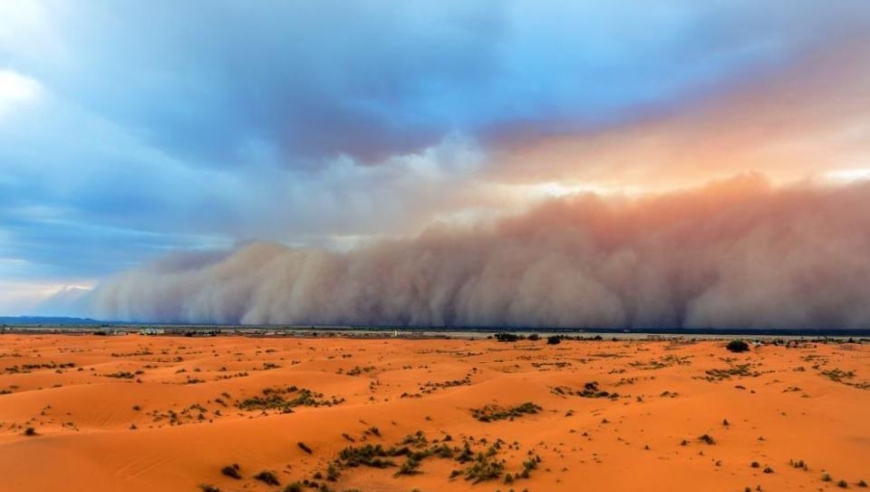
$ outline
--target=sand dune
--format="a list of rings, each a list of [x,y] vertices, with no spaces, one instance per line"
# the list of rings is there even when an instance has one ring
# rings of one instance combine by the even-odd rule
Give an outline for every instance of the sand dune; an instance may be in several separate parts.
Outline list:
[[[795,347],[761,345],[742,355],[726,351],[722,341],[657,340],[575,341],[549,346],[545,340],[502,343],[492,340],[413,340],[397,339],[93,336],[6,335],[0,341],[0,491],[196,491],[206,484],[223,491],[282,491],[292,483],[307,480],[336,491],[584,490],[713,491],[835,490],[842,479],[850,489],[870,478],[870,421],[865,416],[870,400],[870,345],[804,342]],[[367,443],[394,449],[393,467],[354,466],[340,455],[348,446],[360,451]],[[261,471],[272,471],[280,486],[269,485],[253,477]],[[220,469],[237,463],[240,480],[224,475]],[[473,460],[460,461],[466,444]],[[514,408],[514,417],[498,419]],[[335,481],[327,480],[331,463]]]

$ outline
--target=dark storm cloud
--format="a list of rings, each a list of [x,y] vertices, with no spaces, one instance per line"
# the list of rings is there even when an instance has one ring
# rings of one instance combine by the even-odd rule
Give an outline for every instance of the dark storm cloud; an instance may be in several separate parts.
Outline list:
[[[687,91],[698,92],[787,59],[821,36],[812,28],[849,20],[849,10],[838,5],[817,14],[800,2],[788,9],[779,1],[752,6],[742,1],[701,6],[679,0],[646,7],[620,1],[606,7],[585,2],[359,2],[275,3],[222,0],[206,4],[158,1],[138,3],[92,2],[86,10],[70,5],[52,5],[48,12],[67,48],[67,57],[59,61],[23,55],[12,59],[64,96],[133,131],[145,141],[199,165],[231,165],[264,158],[288,166],[321,166],[323,159],[345,154],[365,163],[375,163],[394,155],[418,151],[457,131],[482,136],[522,127],[545,133],[591,128],[597,123],[631,119],[639,107],[673,104]]]

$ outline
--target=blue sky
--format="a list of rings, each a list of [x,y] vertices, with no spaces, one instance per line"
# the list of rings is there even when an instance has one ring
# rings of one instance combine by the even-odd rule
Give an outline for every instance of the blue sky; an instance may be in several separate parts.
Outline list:
[[[176,250],[208,250],[258,240],[343,249],[373,238],[413,233],[434,220],[451,220],[518,207],[555,187],[626,189],[642,188],[652,174],[670,173],[701,181],[719,171],[767,171],[766,164],[690,166],[677,158],[645,168],[646,156],[674,155],[667,146],[730,133],[742,120],[733,108],[744,107],[749,115],[768,94],[794,94],[794,100],[764,110],[766,116],[798,100],[801,142],[817,142],[816,121],[847,135],[836,141],[837,162],[789,164],[800,172],[864,169],[867,51],[870,5],[865,1],[722,1],[588,2],[490,1],[384,2],[150,1],[146,2],[22,0],[0,4],[0,314],[53,311],[41,301],[68,287],[89,288],[107,276]],[[622,154],[628,141],[644,142],[640,156]],[[831,76],[821,91],[814,82],[820,66]],[[705,115],[721,116],[722,126],[693,123]],[[740,145],[759,149],[738,132]],[[845,103],[829,96],[842,88]],[[654,140],[666,146],[644,147]]]

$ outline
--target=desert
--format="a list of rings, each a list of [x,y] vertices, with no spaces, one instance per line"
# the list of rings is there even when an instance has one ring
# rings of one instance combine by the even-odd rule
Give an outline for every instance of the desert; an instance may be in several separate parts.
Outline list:
[[[0,492],[820,492],[867,489],[870,471],[870,0],[597,1],[593,0],[121,1],[0,0]]]
[[[354,491],[552,491],[571,490],[768,491],[829,490],[865,487],[870,477],[870,421],[865,417],[870,399],[870,346],[863,340],[764,339],[738,354],[725,349],[729,340],[682,337],[593,338],[589,337],[449,338],[306,336],[223,336],[205,337],[81,334],[7,334],[0,336],[0,486],[1,491]]]

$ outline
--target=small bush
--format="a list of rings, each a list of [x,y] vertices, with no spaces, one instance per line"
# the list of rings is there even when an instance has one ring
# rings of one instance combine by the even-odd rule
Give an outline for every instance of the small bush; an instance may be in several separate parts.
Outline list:
[[[199,487],[200,488],[202,492],[221,492],[221,489],[209,484],[200,484]]]
[[[307,446],[304,442],[298,442],[297,445],[300,449],[308,454],[312,454],[313,452],[311,448]]]
[[[303,492],[303,484],[297,481],[288,485],[283,491],[284,492]]]
[[[242,478],[240,472],[240,468],[238,464],[229,465],[225,466],[221,469],[221,473],[225,476],[238,480]]]
[[[748,343],[742,340],[737,339],[731,341],[726,345],[726,349],[732,352],[738,353],[745,352],[750,350]]]
[[[36,430],[32,427],[27,427],[24,432],[23,434],[26,436],[31,437],[38,435],[37,434]]]
[[[342,450],[339,455],[339,460],[344,466],[351,467],[366,466],[376,468],[385,468],[395,466],[395,462],[386,458],[401,456],[403,454],[407,454],[404,449],[397,449],[393,448],[387,449],[383,448],[380,444],[376,445],[367,444],[360,447],[351,446]]]
[[[108,377],[122,379],[134,379],[135,377],[136,376],[132,373],[127,371],[119,371],[119,372],[107,374],[104,376]]]
[[[508,419],[512,420],[525,414],[536,414],[542,410],[541,407],[531,402],[527,402],[518,406],[510,408],[506,408],[495,405],[490,405],[477,409],[472,409],[472,416],[476,419],[483,422],[489,422]]]
[[[421,473],[418,469],[420,465],[420,461],[413,458],[409,456],[402,464],[399,468],[399,470],[393,475],[397,477],[403,475],[413,475]]]
[[[557,345],[561,343],[561,337],[557,336],[549,336],[547,340],[547,344],[552,345]]]
[[[473,465],[464,470],[465,480],[470,481],[474,484],[491,480],[497,480],[503,476],[504,466],[502,462],[493,460],[481,454],[478,456]]]
[[[704,443],[709,445],[713,445],[716,443],[715,439],[711,436],[707,434],[704,434],[698,438],[699,441],[704,442]]]
[[[270,471],[262,471],[253,477],[253,478],[264,483],[268,485],[278,486],[280,483],[275,473]]]
[[[327,475],[326,480],[333,482],[337,481],[341,474],[341,472],[337,466],[333,463],[330,463],[327,468]]]

